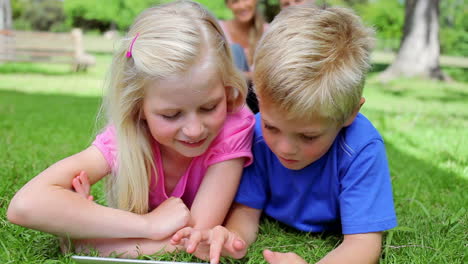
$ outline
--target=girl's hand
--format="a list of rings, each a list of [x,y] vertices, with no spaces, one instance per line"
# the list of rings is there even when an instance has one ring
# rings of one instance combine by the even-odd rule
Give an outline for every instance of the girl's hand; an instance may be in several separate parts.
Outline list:
[[[263,250],[263,255],[266,261],[270,264],[288,264],[292,263],[299,264],[307,264],[307,262],[299,256],[296,254],[292,252],[284,253],[279,252],[275,252],[268,250]]]
[[[218,264],[221,255],[228,256],[238,259],[246,255],[246,242],[234,233],[222,226],[217,226],[211,229],[200,230],[189,227],[180,230],[172,236],[171,244],[175,245],[179,245],[183,244],[187,251],[185,252],[192,253],[199,258],[205,260],[209,259],[211,264]]]
[[[81,171],[79,175],[73,178],[72,183],[72,185],[76,193],[77,193],[87,200],[93,201],[94,197],[90,194],[91,185],[90,185],[88,177],[85,171]]]
[[[181,229],[188,225],[191,219],[190,211],[181,199],[174,197],[170,197],[162,203],[156,208],[152,211],[144,215],[147,221],[149,228],[149,235],[147,238],[155,240],[162,240],[174,234],[176,231]]]

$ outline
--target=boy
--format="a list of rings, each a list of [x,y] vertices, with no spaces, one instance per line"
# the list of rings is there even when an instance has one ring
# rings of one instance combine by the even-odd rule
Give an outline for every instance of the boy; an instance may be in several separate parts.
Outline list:
[[[224,227],[218,226],[211,230],[182,229],[172,237],[174,245],[186,238],[185,245],[187,251],[205,259],[209,256],[212,263],[218,263],[220,253],[237,258],[243,257],[248,246],[255,241],[262,211],[274,219],[305,232],[341,231],[344,236],[343,242],[318,263],[376,263],[380,257],[382,232],[396,226],[389,170],[382,138],[372,125],[359,111],[365,100],[362,96],[365,76],[370,66],[369,61],[373,32],[364,26],[359,18],[351,10],[340,8],[317,9],[309,5],[285,8],[275,19],[258,46],[255,57],[254,84],[260,104],[253,145],[254,163],[245,170],[233,207]],[[287,263],[307,263],[294,253],[281,253],[264,250],[264,257],[270,264]]]

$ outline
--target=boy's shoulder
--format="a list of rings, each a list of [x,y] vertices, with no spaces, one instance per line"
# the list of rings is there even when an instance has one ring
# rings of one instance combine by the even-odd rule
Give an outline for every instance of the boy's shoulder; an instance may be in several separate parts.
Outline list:
[[[372,143],[383,143],[383,139],[378,131],[367,117],[365,117],[362,113],[358,113],[353,123],[349,126],[342,129],[335,140],[335,144],[336,143],[342,148],[344,152],[349,152],[349,154],[353,154],[353,152],[358,152],[368,145]]]

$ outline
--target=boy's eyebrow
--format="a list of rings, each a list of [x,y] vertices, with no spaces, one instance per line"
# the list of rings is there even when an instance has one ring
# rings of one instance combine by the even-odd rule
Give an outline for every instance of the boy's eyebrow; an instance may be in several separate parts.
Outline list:
[[[296,131],[297,134],[314,135],[319,135],[324,131],[315,129],[316,130],[306,130]],[[270,126],[275,127],[275,125],[270,123],[270,122],[262,117],[263,118],[261,118],[263,122],[268,124]]]

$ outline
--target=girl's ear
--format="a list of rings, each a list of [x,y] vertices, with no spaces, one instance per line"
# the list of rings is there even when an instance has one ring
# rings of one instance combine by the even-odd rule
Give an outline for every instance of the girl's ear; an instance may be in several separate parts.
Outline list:
[[[358,105],[354,110],[353,112],[348,118],[343,126],[344,127],[346,127],[350,125],[354,122],[354,120],[359,112],[362,106],[365,102],[365,98],[363,97],[362,97]]]

